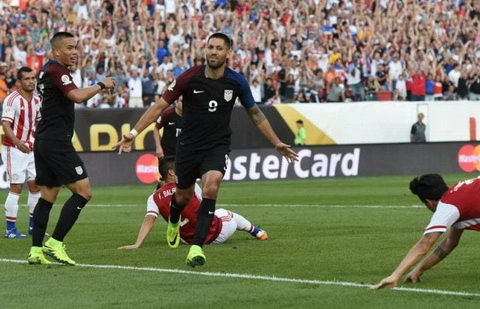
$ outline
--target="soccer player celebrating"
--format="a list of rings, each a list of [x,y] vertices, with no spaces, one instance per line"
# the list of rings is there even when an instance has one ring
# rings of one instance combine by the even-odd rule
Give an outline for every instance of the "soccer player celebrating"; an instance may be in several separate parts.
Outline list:
[[[480,178],[461,181],[449,188],[439,174],[427,174],[413,179],[410,183],[410,191],[419,197],[426,207],[434,213],[420,240],[412,247],[392,274],[371,287],[375,289],[396,287],[403,274],[416,264],[413,270],[406,276],[405,281],[418,282],[424,272],[437,264],[452,252],[459,243],[464,230],[480,230]],[[427,257],[417,264],[430,250],[444,232],[447,232],[446,237],[439,244]]]
[[[216,201],[220,185],[227,167],[227,161],[230,150],[230,120],[232,110],[237,98],[246,110],[250,118],[260,131],[290,163],[297,160],[297,155],[290,146],[280,141],[263,113],[255,103],[247,81],[243,76],[226,66],[227,57],[232,54],[232,40],[224,33],[214,33],[207,38],[206,51],[206,64],[193,67],[180,75],[168,87],[159,100],[144,113],[135,126],[117,145],[119,152],[130,152],[132,142],[136,135],[157,119],[164,109],[179,97],[183,95],[182,133],[179,138],[177,146],[176,159],[177,188],[172,200],[170,216],[167,229],[167,242],[170,247],[175,248],[179,245],[180,214],[193,195],[196,179],[201,178],[203,184],[201,205],[197,214],[197,221],[194,239],[185,262],[192,267],[203,265],[206,261],[202,247],[205,242],[215,211]]]
[[[42,67],[37,87],[42,99],[41,113],[42,117],[37,128],[34,146],[34,153],[36,169],[36,183],[40,186],[41,196],[34,210],[34,221],[32,237],[32,245],[28,259],[29,264],[50,264],[50,261],[45,258],[45,254],[64,264],[73,265],[77,264],[67,255],[63,242],[64,238],[73,226],[85,205],[92,196],[90,184],[87,173],[82,161],[76,152],[72,144],[75,117],[74,108],[74,103],[83,103],[105,89],[113,89],[115,85],[114,78],[108,77],[94,85],[84,88],[78,88],[73,81],[69,68],[77,64],[78,56],[77,43],[74,35],[68,32],[58,32],[51,38],[51,59]],[[63,184],[73,193],[63,206],[52,236],[47,240],[42,249],[42,244],[49,218],[50,211]]]
[[[35,93],[36,79],[36,74],[31,68],[25,67],[21,67],[17,73],[17,82],[18,88],[6,97],[3,104],[2,122],[5,136],[2,143],[2,160],[6,166],[7,175],[10,186],[10,190],[5,201],[6,223],[6,227],[5,238],[24,238],[27,236],[17,230],[16,221],[19,207],[18,202],[24,183],[27,183],[29,193],[27,202],[29,210],[29,229],[28,233],[31,234],[33,226],[33,214],[35,206],[40,196],[40,188],[36,185],[35,180],[36,173],[34,159],[33,148],[35,125],[40,119],[40,97]]]
[[[147,212],[139,232],[136,240],[134,244],[120,247],[119,249],[136,249],[140,247],[152,229],[159,214],[167,221],[170,215],[170,207],[172,195],[175,191],[175,178],[174,161],[173,157],[164,157],[159,164],[159,170],[163,184],[160,189],[148,197],[147,206]],[[225,242],[233,235],[236,230],[242,230],[249,233],[254,237],[260,240],[267,240],[268,236],[265,231],[251,224],[247,219],[240,215],[231,211],[221,208],[215,210],[215,214],[211,223],[207,236],[205,240],[205,244],[220,244]],[[182,220],[179,234],[182,242],[189,244],[193,244],[196,222],[196,214],[200,206],[201,196],[201,188],[196,184],[194,193],[182,212]]]

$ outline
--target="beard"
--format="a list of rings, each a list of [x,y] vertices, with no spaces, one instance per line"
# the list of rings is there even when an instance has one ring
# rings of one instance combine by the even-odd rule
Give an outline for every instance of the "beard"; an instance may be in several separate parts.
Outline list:
[[[223,66],[225,64],[225,60],[223,61],[220,60],[222,59],[218,59],[214,61],[212,61],[207,58],[207,63],[210,68],[214,69],[214,70],[219,68]]]

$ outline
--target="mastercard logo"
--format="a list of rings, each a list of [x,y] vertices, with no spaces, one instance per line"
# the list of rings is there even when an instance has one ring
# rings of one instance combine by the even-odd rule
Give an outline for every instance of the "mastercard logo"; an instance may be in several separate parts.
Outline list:
[[[150,184],[158,181],[159,177],[158,166],[158,159],[156,156],[149,154],[141,155],[136,162],[136,166],[135,169],[137,178],[143,183]]]
[[[476,147],[472,145],[466,145],[461,147],[458,153],[458,162],[459,166],[463,171],[467,172],[480,171],[480,145]]]

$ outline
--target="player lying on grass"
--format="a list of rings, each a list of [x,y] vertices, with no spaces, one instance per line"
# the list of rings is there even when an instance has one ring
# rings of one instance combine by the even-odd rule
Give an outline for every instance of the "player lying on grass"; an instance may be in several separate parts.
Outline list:
[[[176,188],[175,183],[175,172],[174,168],[175,164],[173,157],[164,157],[160,162],[160,173],[163,183],[162,187],[150,196],[147,201],[147,212],[139,232],[136,240],[134,244],[120,247],[117,249],[136,249],[140,247],[152,229],[159,213],[167,223],[170,213],[170,203]],[[215,212],[205,243],[219,244],[225,242],[233,235],[236,230],[242,230],[249,233],[254,237],[260,240],[268,240],[267,233],[258,227],[254,226],[246,219],[242,216],[231,211],[219,208]],[[188,244],[192,244],[195,232],[196,218],[196,214],[200,206],[201,198],[201,189],[197,184],[195,192],[183,211],[180,226],[180,237],[182,242]]]
[[[410,250],[392,274],[370,288],[374,289],[395,287],[403,274],[416,264],[416,267],[406,276],[405,281],[417,283],[424,272],[437,264],[452,252],[458,244],[464,230],[480,230],[480,178],[461,181],[449,188],[439,174],[427,174],[413,179],[410,183],[410,189],[412,193],[418,196],[428,209],[434,212],[430,222],[426,228],[422,237]],[[430,250],[444,232],[447,232],[446,237],[439,244],[427,257],[417,264]]]

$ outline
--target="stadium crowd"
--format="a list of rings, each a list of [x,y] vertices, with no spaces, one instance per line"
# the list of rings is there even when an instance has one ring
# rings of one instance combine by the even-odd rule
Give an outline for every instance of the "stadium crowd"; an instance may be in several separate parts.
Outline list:
[[[208,35],[220,31],[230,36],[234,42],[234,53],[229,65],[247,77],[255,99],[259,104],[337,102],[383,100],[480,100],[480,1],[469,0],[250,0],[11,0],[0,2],[0,104],[8,92],[15,88],[15,73],[20,66],[28,66],[38,72],[48,56],[49,40],[56,31],[70,31],[78,37],[79,60],[77,68],[72,68],[75,82],[80,87],[91,85],[108,75],[116,77],[117,87],[112,93],[105,91],[86,102],[84,106],[90,108],[117,108],[149,106],[174,78],[192,66],[204,62],[203,48]]]

